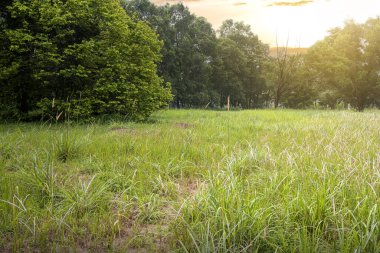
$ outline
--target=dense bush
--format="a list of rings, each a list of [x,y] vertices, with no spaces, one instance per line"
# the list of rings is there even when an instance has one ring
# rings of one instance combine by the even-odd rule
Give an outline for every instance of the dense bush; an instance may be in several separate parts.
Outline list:
[[[56,114],[55,110],[62,110],[69,106],[80,116],[85,117],[93,115],[118,113],[125,115],[132,119],[146,118],[150,113],[168,102],[171,98],[169,85],[163,83],[156,71],[162,45],[154,31],[143,22],[135,22],[125,13],[118,0],[74,0],[62,1],[56,0],[48,1],[30,0],[32,1],[12,0],[3,2],[0,20],[1,27],[0,38],[1,43],[0,54],[0,87],[2,91],[0,102],[3,116],[24,116],[30,112],[41,107],[46,114]]]

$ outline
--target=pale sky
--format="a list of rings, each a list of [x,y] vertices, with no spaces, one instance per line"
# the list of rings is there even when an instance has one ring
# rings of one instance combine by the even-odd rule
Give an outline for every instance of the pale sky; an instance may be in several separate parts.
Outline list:
[[[289,37],[288,47],[309,47],[317,41],[323,39],[329,29],[343,25],[345,20],[352,19],[360,23],[365,22],[368,18],[380,16],[380,0],[182,0],[171,0],[167,1],[163,0],[151,0],[156,3],[170,2],[168,3],[182,2],[189,7],[192,12],[199,16],[205,16],[216,30],[225,19],[232,19],[236,21],[243,21],[251,26],[254,33],[258,35],[263,42],[275,47],[277,35],[279,45],[285,45]]]

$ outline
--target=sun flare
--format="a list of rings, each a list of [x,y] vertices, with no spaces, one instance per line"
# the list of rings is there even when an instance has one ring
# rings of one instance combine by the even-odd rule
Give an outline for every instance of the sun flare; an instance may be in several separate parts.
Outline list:
[[[380,15],[380,1],[376,0],[349,1],[343,0],[298,0],[294,1],[288,0],[279,1],[271,0],[244,1],[228,0],[187,0],[189,1],[181,1],[191,9],[190,10],[200,16],[204,16],[213,24],[214,28],[218,28],[224,20],[232,18],[237,21],[243,21],[251,25],[254,32],[257,33],[262,41],[271,45],[275,46],[277,42],[281,45],[287,44],[293,47],[309,47],[317,41],[322,39],[328,32],[332,28],[343,25],[346,20],[352,19],[358,22],[364,22],[366,19]],[[161,4],[167,2],[171,3],[180,1],[175,1],[153,0],[153,2]]]

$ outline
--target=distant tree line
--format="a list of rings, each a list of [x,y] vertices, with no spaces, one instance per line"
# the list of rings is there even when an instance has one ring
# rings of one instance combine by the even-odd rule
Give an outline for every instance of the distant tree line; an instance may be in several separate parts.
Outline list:
[[[225,104],[229,95],[232,104],[247,108],[261,107],[267,98],[265,93],[266,89],[265,79],[263,77],[263,64],[268,57],[269,47],[261,42],[252,31],[250,26],[243,23],[226,20],[217,32],[212,27],[203,17],[198,17],[190,13],[189,9],[182,4],[156,6],[148,0],[131,0],[125,2],[125,8],[128,14],[149,23],[163,41],[164,45],[162,51],[163,59],[159,67],[159,72],[167,82],[171,83],[174,97],[173,106],[178,107],[219,107]]]
[[[172,86],[175,107],[185,107],[224,106],[229,96],[232,105],[247,108],[273,107],[298,108],[322,107],[350,106],[360,111],[369,106],[380,106],[380,18],[369,19],[365,24],[357,24],[352,21],[347,21],[343,28],[332,29],[326,38],[318,42],[305,52],[292,49],[287,46],[274,48],[274,54],[270,54],[268,45],[263,44],[253,32],[250,26],[243,23],[226,20],[216,32],[204,18],[195,16],[183,4],[156,6],[148,0],[129,0],[123,5],[129,14],[147,22],[158,34],[164,43],[162,52],[163,60],[159,66],[159,72]]]
[[[31,0],[1,0],[0,8],[0,118],[26,119],[36,117],[60,118],[63,111],[75,117],[86,118],[107,114],[120,114],[131,119],[144,119],[154,111],[168,104],[178,108],[222,108],[230,100],[232,106],[242,108],[284,107],[295,108],[350,106],[360,111],[368,106],[380,106],[380,18],[370,19],[364,25],[349,21],[341,28],[333,28],[327,36],[303,53],[278,46],[270,53],[269,45],[263,44],[248,24],[227,19],[217,31],[205,18],[194,15],[182,4],[153,5],[149,0],[53,0],[49,1]]]

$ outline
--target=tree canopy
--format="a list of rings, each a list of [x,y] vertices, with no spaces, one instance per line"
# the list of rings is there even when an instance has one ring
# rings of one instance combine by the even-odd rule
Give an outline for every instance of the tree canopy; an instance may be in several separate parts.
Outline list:
[[[380,46],[379,40],[380,24],[380,19],[372,19],[363,25],[348,21],[343,28],[336,28],[331,30],[329,35],[323,40],[316,43],[309,51],[307,58],[310,70],[320,90],[325,94],[331,94],[332,104],[338,101],[343,101],[350,104],[358,110],[361,111],[366,107],[372,104],[377,104],[380,88],[379,78],[380,70],[379,52]]]
[[[219,106],[224,105],[228,96],[237,104],[245,108],[258,107],[261,94],[265,86],[265,81],[262,77],[261,66],[268,53],[268,47],[260,41],[252,31],[249,25],[231,20],[226,20],[218,32],[213,29],[210,23],[202,17],[198,17],[190,13],[189,9],[182,4],[176,4],[160,6],[155,6],[148,0],[130,0],[125,3],[126,11],[131,15],[135,14],[140,19],[147,21],[165,43],[162,50],[163,60],[159,67],[160,72],[166,81],[172,84],[174,99],[174,106],[179,107],[190,107]]]
[[[262,95],[266,88],[266,82],[263,76],[263,67],[264,63],[268,58],[269,47],[261,42],[258,38],[252,31],[251,27],[241,22],[235,22],[232,20],[226,20],[222,25],[218,31],[220,36],[215,64],[215,76],[216,84],[221,95],[222,101],[226,101],[226,97],[230,96],[233,104],[238,104],[245,108],[259,107],[262,102]]]
[[[94,116],[108,114],[120,114],[129,119],[146,119],[151,113],[168,104],[176,108],[189,107],[224,107],[229,97],[233,107],[244,108],[276,107],[299,108],[321,106],[333,108],[337,105],[350,105],[360,111],[367,107],[380,105],[380,18],[373,18],[362,25],[348,20],[343,27],[333,28],[326,37],[305,51],[277,46],[273,51],[259,39],[250,25],[226,19],[217,31],[205,18],[196,16],[183,4],[156,5],[148,0],[53,0],[49,1],[29,0],[3,0],[0,4],[0,118],[28,119],[34,116],[58,119],[64,111],[77,118],[90,118]]]
[[[157,74],[157,63],[161,60],[160,52],[162,45],[154,31],[146,24],[140,21],[135,22],[125,13],[118,0],[73,0],[61,1],[57,0],[47,1],[32,0],[28,1],[14,0],[2,2],[1,24],[3,28],[0,33],[1,44],[0,53],[0,82],[2,93],[0,102],[2,114],[22,115],[39,108],[47,114],[56,114],[63,110],[70,110],[73,115],[87,116],[110,113],[119,113],[134,119],[143,118],[170,100],[170,89]]]

